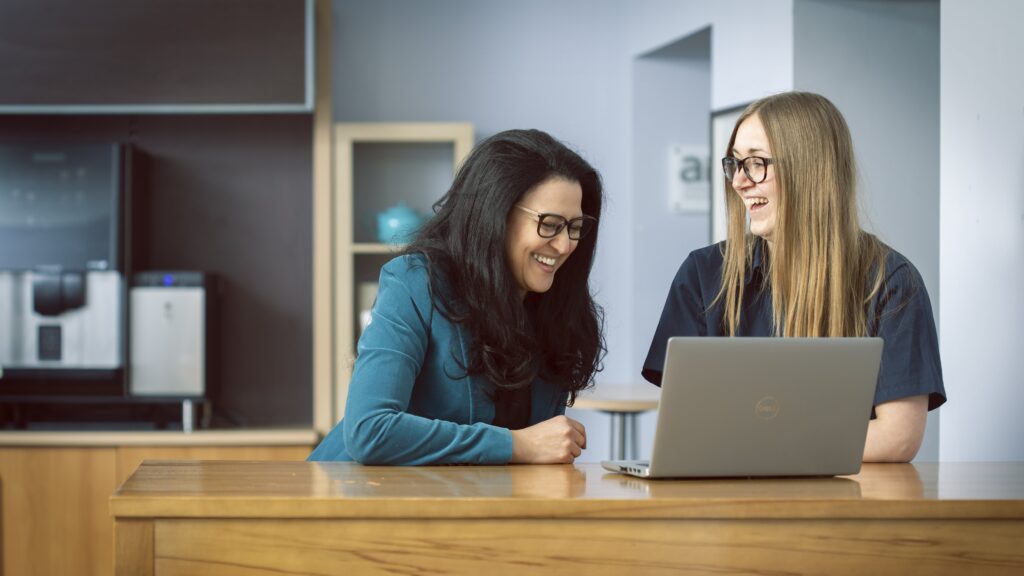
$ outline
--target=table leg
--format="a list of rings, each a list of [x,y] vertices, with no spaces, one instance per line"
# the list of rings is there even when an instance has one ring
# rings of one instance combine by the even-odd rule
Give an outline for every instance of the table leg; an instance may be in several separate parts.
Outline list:
[[[186,433],[190,433],[194,431],[194,417],[195,411],[192,400],[188,399],[184,399],[182,402],[182,431]]]
[[[154,528],[153,521],[149,519],[125,519],[115,518],[114,525],[114,572],[116,576],[151,576],[154,572]]]
[[[619,412],[610,412],[611,418],[611,447],[610,445],[612,459],[617,460],[623,460],[627,458],[628,433],[627,428],[626,414]]]
[[[632,412],[624,415],[624,428],[626,428],[625,440],[626,446],[626,459],[637,459],[639,454],[638,445],[637,413]]]

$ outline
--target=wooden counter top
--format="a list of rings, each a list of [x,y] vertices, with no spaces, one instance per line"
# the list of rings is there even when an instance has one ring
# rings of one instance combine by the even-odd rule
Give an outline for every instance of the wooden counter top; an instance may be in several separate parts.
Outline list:
[[[0,446],[38,447],[42,446],[63,447],[155,446],[238,446],[315,445],[319,440],[318,434],[312,429],[223,429],[219,430],[199,430],[189,433],[175,431],[0,431]]]
[[[583,391],[576,399],[573,408],[595,410],[617,413],[639,413],[657,409],[659,404],[660,396],[660,388],[648,383],[640,384],[616,385],[611,384],[599,385],[592,389]]]
[[[111,497],[111,514],[121,517],[322,518],[546,518],[569,517],[614,518],[989,518],[1024,519],[1024,463],[867,464],[856,477],[781,479],[644,480],[607,472],[595,464],[551,466],[449,467],[367,467],[352,463],[147,461]]]
[[[973,464],[865,465],[858,476],[814,479],[641,480],[610,473],[593,464],[546,466],[367,467],[349,463],[174,461],[147,461],[112,495],[117,575],[330,574],[623,574],[889,574],[1024,574],[1024,463]]]

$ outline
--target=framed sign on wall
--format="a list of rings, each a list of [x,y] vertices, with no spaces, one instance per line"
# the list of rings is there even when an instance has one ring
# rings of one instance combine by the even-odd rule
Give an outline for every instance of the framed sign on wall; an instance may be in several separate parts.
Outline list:
[[[708,177],[715,172],[709,169],[709,154],[705,145],[694,145],[674,144],[669,146],[668,161],[668,175],[669,205],[672,212],[679,213],[706,213],[709,209],[710,198]]]

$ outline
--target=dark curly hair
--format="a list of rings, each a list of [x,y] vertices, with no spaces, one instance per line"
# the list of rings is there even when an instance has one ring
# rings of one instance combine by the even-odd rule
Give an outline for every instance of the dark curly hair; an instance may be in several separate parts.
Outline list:
[[[552,287],[545,293],[529,293],[524,301],[509,267],[505,247],[506,229],[509,213],[526,192],[554,176],[578,183],[583,190],[582,212],[600,219],[603,192],[600,174],[583,159],[547,133],[537,130],[510,130],[496,134],[479,144],[461,165],[450,189],[434,206],[435,216],[425,224],[405,253],[422,253],[427,260],[432,295],[445,294],[445,299],[434,298],[440,312],[454,322],[467,328],[473,336],[467,365],[462,367],[469,374],[483,374],[499,388],[514,389],[528,385],[537,375],[568,390],[570,406],[579,392],[591,384],[606,351],[603,335],[603,310],[593,301],[588,281],[594,258],[599,226],[583,238],[556,274]]]

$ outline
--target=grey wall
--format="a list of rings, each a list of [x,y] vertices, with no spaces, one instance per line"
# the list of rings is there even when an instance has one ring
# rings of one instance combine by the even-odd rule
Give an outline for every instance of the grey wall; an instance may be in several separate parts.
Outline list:
[[[682,213],[669,210],[668,151],[671,146],[680,145],[707,147],[710,106],[710,29],[704,29],[666,46],[635,58],[632,64],[632,141],[633,267],[632,290],[634,339],[631,355],[636,373],[645,359],[671,282],[679,265],[692,250],[708,244],[708,212]],[[655,418],[653,413],[640,418],[640,458],[648,458],[653,436]]]
[[[628,50],[633,55],[643,54],[670,44],[710,25],[712,34],[711,56],[712,64],[712,108],[716,110],[728,108],[777,92],[792,89],[793,75],[793,0],[773,0],[769,3],[753,0],[718,0],[714,2],[699,0],[630,0],[626,19]],[[753,58],[757,60],[757,66],[748,65]]]
[[[468,121],[474,124],[478,140],[509,128],[540,128],[569,143],[602,172],[609,200],[602,224],[595,284],[608,308],[610,326],[607,374],[622,379],[630,372],[628,314],[615,303],[628,301],[628,276],[621,274],[621,265],[628,257],[628,202],[620,199],[625,190],[627,113],[623,105],[626,58],[622,57],[617,24],[624,8],[620,2],[577,0],[553,2],[530,0],[516,3],[468,0],[435,0],[428,2],[401,0],[362,1],[342,0],[334,2],[334,108],[336,121]]]
[[[939,264],[939,0],[892,1],[862,0],[796,0],[794,6],[794,88],[821,93],[837,104],[849,124],[857,156],[860,200],[863,208],[862,225],[912,261],[923,277],[938,320],[940,296]],[[932,412],[918,461],[938,460],[938,412]]]
[[[668,288],[679,265],[689,252],[708,243],[708,212],[682,213],[671,211],[668,200],[668,150],[671,145],[690,145],[706,148],[708,143],[708,119],[710,111],[710,32],[704,30],[671,45],[635,59],[632,69],[633,99],[632,129],[633,155],[632,199],[633,207],[634,272],[631,288],[634,301],[634,327],[637,337],[633,343],[632,356],[639,366],[647,355],[650,339],[657,325]]]
[[[333,98],[335,121],[468,121],[474,124],[478,141],[499,131],[514,128],[541,128],[575,148],[602,173],[608,198],[601,224],[597,261],[592,278],[598,301],[606,307],[608,353],[601,381],[625,382],[638,372],[631,354],[633,340],[631,282],[632,245],[628,172],[628,59],[623,48],[621,24],[627,5],[613,0],[528,0],[512,2],[493,0],[380,0],[374,1],[334,0]],[[592,430],[589,454],[598,459],[607,455],[607,417],[596,413],[573,411]]]
[[[1024,18],[1024,4],[1011,0],[943,0],[941,6],[941,272],[942,360],[949,402],[942,410],[940,458],[944,461],[1024,460],[1024,422],[1019,413],[1024,402],[1024,300],[1020,297],[1024,278],[1024,73],[1024,40],[1018,25]]]
[[[603,386],[635,381],[651,335],[651,316],[659,312],[671,275],[688,251],[704,244],[706,222],[698,220],[675,231],[692,241],[678,242],[670,264],[655,256],[660,232],[640,245],[632,225],[646,214],[634,214],[631,132],[633,88],[631,65],[637,59],[715,23],[727,32],[712,32],[713,54],[722,69],[720,99],[750,99],[791,86],[791,0],[761,14],[757,22],[735,18],[735,13],[759,9],[760,4],[751,0],[729,0],[711,5],[699,1],[529,0],[513,3],[490,0],[381,0],[377,1],[335,0],[333,4],[334,44],[334,111],[336,121],[472,121],[479,139],[508,128],[539,127],[575,146],[604,176],[607,199],[593,280],[599,302],[606,307],[608,356],[598,380]],[[774,31],[760,40],[765,63],[754,80],[733,75],[748,52],[728,36],[754,34],[764,26]],[[591,432],[587,458],[598,459],[607,456],[608,421],[605,416],[577,410],[569,413],[585,422]],[[634,294],[633,278],[641,271],[657,270],[660,279],[649,283],[650,291],[660,293],[651,300]],[[707,136],[706,124],[681,124],[678,134],[702,143]],[[707,113],[707,103],[699,103],[688,123]],[[637,328],[637,305],[646,327]]]
[[[335,113],[338,121],[473,121],[481,138],[510,127],[538,126],[575,145],[604,174],[608,197],[594,281],[608,312],[608,357],[601,385],[635,381],[650,338],[650,323],[663,302],[666,278],[634,282],[645,270],[668,277],[688,250],[698,246],[699,224],[637,230],[648,217],[668,217],[655,199],[637,190],[651,174],[642,165],[648,144],[642,126],[658,81],[673,91],[674,75],[655,76],[663,63],[650,56],[710,25],[710,109],[722,109],[793,87],[823,91],[835,101],[850,122],[859,156],[868,226],[917,264],[942,321],[940,337],[949,402],[942,410],[940,459],[1021,459],[1023,430],[1010,413],[1022,401],[1020,347],[1024,310],[1015,297],[1024,256],[1024,143],[1024,100],[1020,56],[1024,49],[1012,25],[1024,18],[1019,2],[990,0],[982,10],[963,0],[943,0],[941,7],[941,66],[938,59],[936,1],[780,0],[766,10],[762,1],[726,0],[712,3],[693,0],[530,0],[514,3],[485,0],[379,1],[335,0]],[[572,410],[588,427],[591,444],[584,458],[595,461],[607,455],[607,418]],[[933,421],[921,459],[935,459]],[[678,254],[665,256],[650,247],[675,240]],[[941,68],[941,150],[936,96]],[[680,118],[679,134],[688,137],[693,129]],[[647,425],[640,441],[649,448]],[[736,17],[757,12],[758,19]],[[748,71],[751,58],[760,65]]]
[[[861,202],[864,208],[862,224],[909,258],[921,272],[933,300],[938,300],[939,76],[939,1],[796,0],[794,14],[794,89],[818,92],[832,100],[845,116],[853,135],[859,169]]]
[[[767,11],[762,3],[749,0],[723,0],[716,2],[665,0],[630,1],[626,22],[627,52],[632,60],[629,108],[632,112],[633,244],[632,274],[633,326],[632,360],[634,381],[641,380],[637,373],[645,358],[672,278],[687,253],[709,243],[709,214],[670,214],[667,209],[665,185],[665,149],[669,142],[709,144],[709,112],[745,103],[765,95],[792,88],[792,0],[775,1]],[[639,457],[649,457],[657,414],[651,413],[640,418]],[[757,19],[737,18],[736,14],[758,13]],[[746,38],[756,38],[756,49],[752,49]],[[749,66],[750,58],[757,58],[758,66]]]
[[[663,154],[633,147],[657,146],[667,135],[651,134],[652,141],[632,128],[634,120],[652,125],[658,116],[642,111],[650,104],[679,119],[668,130],[687,142],[706,142],[708,110],[727,107],[792,87],[792,0],[778,0],[769,11],[754,0],[724,0],[716,3],[670,0],[533,0],[511,3],[494,0],[381,0],[377,1],[335,0],[333,4],[334,44],[334,108],[336,121],[471,121],[479,139],[512,127],[540,127],[573,145],[603,173],[608,201],[602,225],[593,283],[606,310],[609,354],[598,380],[603,386],[636,381],[673,273],[688,252],[707,243],[707,219],[700,217],[669,218],[656,190],[641,180],[664,175],[661,167],[632,166],[634,159]],[[661,50],[711,25],[710,67],[700,71]],[[603,415],[573,409],[569,414],[584,421],[590,431],[587,460],[607,457],[608,419]],[[756,37],[760,66],[745,72],[752,50],[742,39]],[[652,417],[643,420],[641,445],[648,450]],[[650,217],[668,219],[664,226],[646,227],[641,223]],[[640,193],[629,174],[637,174],[648,194]],[[736,14],[758,12],[758,19],[736,18]],[[674,112],[670,111],[674,92],[682,100]],[[633,281],[647,273],[649,281]]]

